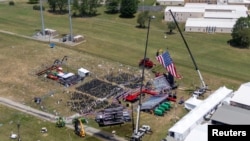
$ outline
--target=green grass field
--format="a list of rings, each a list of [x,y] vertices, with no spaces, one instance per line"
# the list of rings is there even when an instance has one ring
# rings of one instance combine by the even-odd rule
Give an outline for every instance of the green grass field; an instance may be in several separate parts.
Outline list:
[[[72,66],[72,70],[80,66],[85,66],[92,69],[93,72],[100,73],[96,66],[107,62],[111,62],[117,65],[119,63],[135,67],[137,67],[139,59],[143,58],[145,46],[147,29],[140,29],[136,28],[136,17],[131,19],[123,19],[119,17],[119,14],[111,15],[104,14],[105,8],[101,6],[98,10],[99,16],[88,18],[72,18],[73,34],[77,34],[84,35],[86,42],[74,47],[70,47],[58,44],[54,50],[50,49],[48,43],[39,42],[2,33],[0,33],[0,50],[1,66],[0,95],[15,100],[22,102],[37,108],[40,108],[32,102],[33,96],[40,96],[45,94],[54,89],[58,95],[47,98],[46,103],[50,103],[49,112],[56,108],[63,114],[73,114],[69,110],[53,103],[55,101],[61,98],[66,101],[68,95],[62,94],[63,88],[58,88],[56,84],[39,81],[30,74],[39,66],[50,62],[65,55],[70,56],[68,64]],[[183,33],[185,38],[193,55],[204,80],[211,90],[215,90],[222,86],[237,90],[241,83],[248,82],[250,77],[249,70],[249,65],[250,53],[248,49],[239,49],[231,47],[226,42],[231,38],[230,34]],[[177,90],[182,95],[189,96],[189,92],[184,89],[193,89],[200,84],[200,80],[186,47],[179,33],[176,29],[173,35],[168,35],[166,39],[164,37],[167,27],[166,23],[162,21],[163,11],[161,12],[150,12],[158,18],[151,21],[147,56],[157,63],[155,59],[155,54],[158,49],[168,50],[176,65],[177,70],[184,78],[180,80],[176,80],[184,90]],[[26,0],[16,1],[15,6],[9,6],[7,2],[0,3],[0,30],[13,32],[22,35],[31,36],[36,32],[41,29],[40,11],[36,11],[32,10],[32,5],[26,3]],[[146,114],[143,114],[141,123],[152,125],[154,132],[153,136],[146,136],[145,141],[159,140],[166,135],[166,128],[170,127],[174,122],[170,119],[161,118]],[[69,34],[69,24],[68,15],[55,15],[44,11],[44,17],[45,27],[57,30],[60,35]],[[16,131],[15,124],[16,120],[14,112],[8,112],[11,114],[6,114],[6,118],[1,119],[0,124],[3,124],[0,129],[6,129],[4,134],[0,134],[0,138],[7,139],[11,130]],[[19,113],[22,119],[26,117],[33,122],[23,121],[23,128],[28,128],[31,122],[35,128],[34,131],[39,131],[43,122],[26,115]],[[54,132],[48,140],[57,140],[57,136],[66,139],[71,137],[75,140],[73,133],[68,131],[53,129]],[[122,129],[116,126],[111,128],[103,128],[103,130],[109,131],[116,130],[119,135],[124,136],[131,133],[131,124],[125,124]],[[32,131],[23,129],[23,135],[29,133],[32,140],[42,139],[40,132],[33,136]],[[180,105],[177,115],[182,116],[183,111]],[[1,106],[1,113],[11,110]],[[52,129],[52,125],[48,123],[43,123]],[[8,123],[13,120],[14,123],[7,127]],[[153,2],[145,0],[145,5]],[[98,127],[94,122],[91,126]],[[91,58],[92,62],[87,61]],[[180,25],[183,30],[183,24]],[[90,64],[96,64],[92,67]]]
[[[34,116],[27,115],[23,113],[0,105],[0,111],[1,113],[0,118],[0,122],[1,140],[7,141],[11,141],[10,137],[11,133],[18,134],[18,130],[17,125],[20,124],[19,133],[22,140],[31,141],[35,140],[35,141],[39,140],[44,141],[42,140],[51,141],[58,141],[62,140],[73,141],[79,141],[83,140],[90,141],[100,141],[100,140],[90,136],[86,136],[84,139],[77,136],[72,129],[66,128],[58,128],[53,124],[47,121],[38,119],[33,117]],[[42,127],[46,127],[49,131],[46,133],[42,133],[40,132]],[[2,113],[7,113],[5,114]]]

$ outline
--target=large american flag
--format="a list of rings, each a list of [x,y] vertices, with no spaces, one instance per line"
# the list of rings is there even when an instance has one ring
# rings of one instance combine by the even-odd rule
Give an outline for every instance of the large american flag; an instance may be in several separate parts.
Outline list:
[[[165,52],[160,55],[156,56],[156,59],[162,64],[164,68],[166,68],[168,72],[172,74],[173,76],[177,78],[181,78],[182,77],[178,74],[177,74],[175,65],[174,64],[171,57],[170,56],[168,52]]]

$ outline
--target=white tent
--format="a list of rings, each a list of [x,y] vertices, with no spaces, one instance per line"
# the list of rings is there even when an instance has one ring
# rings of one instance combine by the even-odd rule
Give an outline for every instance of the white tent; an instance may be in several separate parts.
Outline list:
[[[189,134],[184,141],[208,141],[208,123],[204,123],[206,124],[201,124],[196,126]]]
[[[187,100],[184,102],[184,107],[189,110],[191,110],[198,106],[199,105],[204,101],[196,98],[198,97],[193,96],[191,97]]]
[[[168,130],[168,135],[172,137],[177,141],[184,141],[184,140],[193,128],[200,124],[204,121],[203,118],[206,115],[214,110],[218,105],[222,103],[224,99],[231,96],[233,92],[233,90],[229,89],[224,86],[225,87],[221,87],[218,89],[201,103],[201,104],[192,110],[181,119],[172,127]]]
[[[234,106],[236,106],[250,110],[250,100],[249,102],[250,96],[250,82],[246,83],[245,83],[241,85],[237,91],[235,91],[233,97],[231,99],[230,104]]]

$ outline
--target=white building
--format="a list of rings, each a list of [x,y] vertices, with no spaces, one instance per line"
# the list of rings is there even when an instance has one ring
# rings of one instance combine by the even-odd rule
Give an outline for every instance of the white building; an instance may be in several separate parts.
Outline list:
[[[232,29],[236,21],[236,19],[214,19],[196,18],[189,18],[186,22],[185,27],[185,31],[188,32],[198,32],[217,33],[231,33],[232,31]]]
[[[157,0],[155,1],[161,5],[176,5],[174,6],[180,5],[178,6],[184,5],[184,0]]]
[[[231,33],[234,25],[238,18],[243,17],[247,17],[248,15],[248,10],[246,6],[242,5],[217,5],[202,3],[186,3],[184,7],[171,6],[167,6],[165,10],[164,17],[164,18],[166,22],[173,21],[172,14],[171,16],[170,10],[178,22],[186,22],[185,29],[186,32],[204,32],[215,33],[213,32],[222,33]]]

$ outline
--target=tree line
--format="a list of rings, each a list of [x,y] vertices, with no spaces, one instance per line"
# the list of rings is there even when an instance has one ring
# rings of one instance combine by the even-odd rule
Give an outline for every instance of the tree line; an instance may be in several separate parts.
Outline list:
[[[140,2],[140,0],[107,0],[103,4],[104,0],[47,0],[49,7],[49,11],[53,13],[64,13],[68,12],[69,5],[70,5],[72,12],[72,16],[79,17],[94,16],[98,14],[97,12],[97,8],[103,5],[106,7],[106,11],[104,11],[108,14],[115,14],[120,13],[120,17],[125,18],[133,18],[135,13],[137,13],[138,5]],[[231,37],[233,38],[227,42],[231,44],[230,45],[241,48],[249,48],[250,42],[250,18],[249,16],[247,17],[242,17],[237,20],[232,30]],[[138,26],[137,27],[141,28],[145,28],[145,22],[148,20],[149,16],[149,11],[143,11],[138,14],[137,19]],[[172,22],[168,22],[167,24],[169,31],[168,33],[172,34],[172,32],[176,27],[174,23]],[[41,1],[39,0],[29,0],[29,3],[33,4],[38,3]]]
[[[134,15],[137,11],[139,0],[91,0],[47,0],[47,2],[49,6],[49,11],[53,13],[59,13],[63,14],[67,12],[69,9],[69,4],[73,14],[73,16],[93,16],[97,15],[97,8],[103,5],[107,6],[106,7],[106,13],[113,14],[118,13],[122,14],[120,16],[125,18],[129,18],[134,17]],[[37,4],[41,2],[41,0],[29,0],[29,2],[27,3],[33,4]]]

